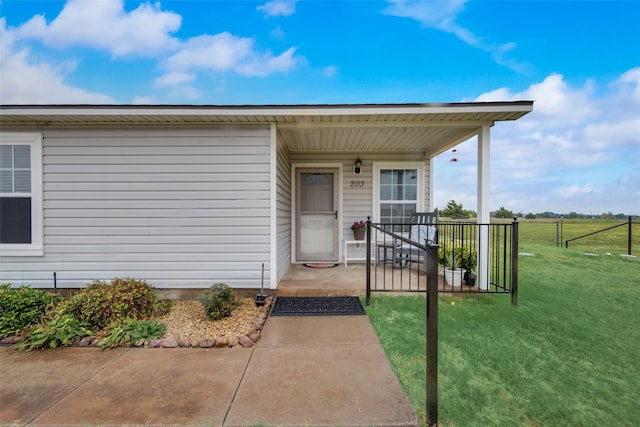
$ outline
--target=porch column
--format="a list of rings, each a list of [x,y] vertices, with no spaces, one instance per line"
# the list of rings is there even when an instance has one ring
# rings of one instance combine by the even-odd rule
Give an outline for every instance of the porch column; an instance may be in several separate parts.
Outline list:
[[[477,194],[477,224],[490,224],[490,126],[486,125],[479,130],[478,137]],[[485,227],[480,227],[478,235],[478,260],[477,283],[480,290],[487,290],[489,283],[489,229],[486,225]]]

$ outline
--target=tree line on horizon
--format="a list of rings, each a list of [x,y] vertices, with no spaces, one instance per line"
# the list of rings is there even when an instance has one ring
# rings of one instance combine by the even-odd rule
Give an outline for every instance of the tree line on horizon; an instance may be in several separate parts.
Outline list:
[[[547,218],[566,219],[616,219],[625,220],[630,216],[622,213],[614,214],[612,212],[602,213],[597,215],[591,214],[583,214],[575,212],[570,212],[567,214],[560,214],[548,211],[539,213],[531,213],[523,214],[522,212],[516,213],[501,206],[499,209],[491,213],[491,217],[496,218],[504,218],[511,219],[515,217],[529,219]],[[450,200],[444,209],[435,209],[441,216],[456,219],[465,219],[477,217],[477,212],[464,209],[463,205],[457,203],[453,200]],[[638,218],[638,215],[630,215],[634,218]]]

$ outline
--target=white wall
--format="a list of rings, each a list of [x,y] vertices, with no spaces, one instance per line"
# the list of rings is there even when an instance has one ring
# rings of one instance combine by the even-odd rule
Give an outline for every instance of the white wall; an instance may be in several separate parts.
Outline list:
[[[277,282],[283,277],[290,265],[291,243],[291,228],[292,224],[291,213],[291,202],[292,198],[291,179],[291,162],[289,156],[289,152],[284,144],[278,144],[276,152],[276,157],[277,177],[276,181],[277,185],[276,191],[277,227],[277,260],[278,264],[277,269]]]
[[[129,276],[146,280],[157,288],[204,288],[216,282],[224,282],[234,287],[260,287],[261,265],[265,262],[265,283],[270,281],[270,243],[269,127],[220,127],[212,129],[188,130],[52,130],[43,132],[44,182],[44,257],[1,257],[0,282],[51,288],[53,271],[58,272],[58,287],[80,287],[95,279],[107,280],[117,276]]]

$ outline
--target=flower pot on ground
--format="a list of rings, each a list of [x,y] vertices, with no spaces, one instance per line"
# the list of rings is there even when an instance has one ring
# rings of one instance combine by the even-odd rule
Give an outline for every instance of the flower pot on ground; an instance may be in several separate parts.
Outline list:
[[[465,270],[461,268],[452,269],[444,268],[444,274],[447,285],[454,287],[461,287],[463,279],[465,272]]]
[[[464,276],[464,280],[467,286],[468,286],[472,287],[476,285],[477,274],[475,271],[471,271],[465,270]]]
[[[459,259],[454,252],[450,252],[445,254],[445,265],[444,274],[447,285],[454,287],[461,287],[465,269],[459,268]]]
[[[464,279],[465,283],[469,286],[475,286],[477,275],[475,271],[477,264],[477,254],[475,250],[466,248],[462,248],[459,259],[460,259],[460,267],[465,270]]]

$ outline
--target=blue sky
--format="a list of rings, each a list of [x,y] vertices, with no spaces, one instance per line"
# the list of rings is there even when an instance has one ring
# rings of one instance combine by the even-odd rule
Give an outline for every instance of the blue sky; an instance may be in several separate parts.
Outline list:
[[[635,34],[640,16],[640,1],[232,1],[182,0],[151,2],[111,0],[78,0],[56,1],[0,0],[0,101],[4,104],[71,103],[174,104],[276,104],[440,102],[534,100],[534,112],[515,123],[500,123],[492,129],[492,209],[503,207],[516,212],[640,213],[640,45]],[[476,176],[475,139],[457,146],[457,163],[450,162],[450,152],[435,159],[435,205],[443,208],[450,199],[475,210]]]

